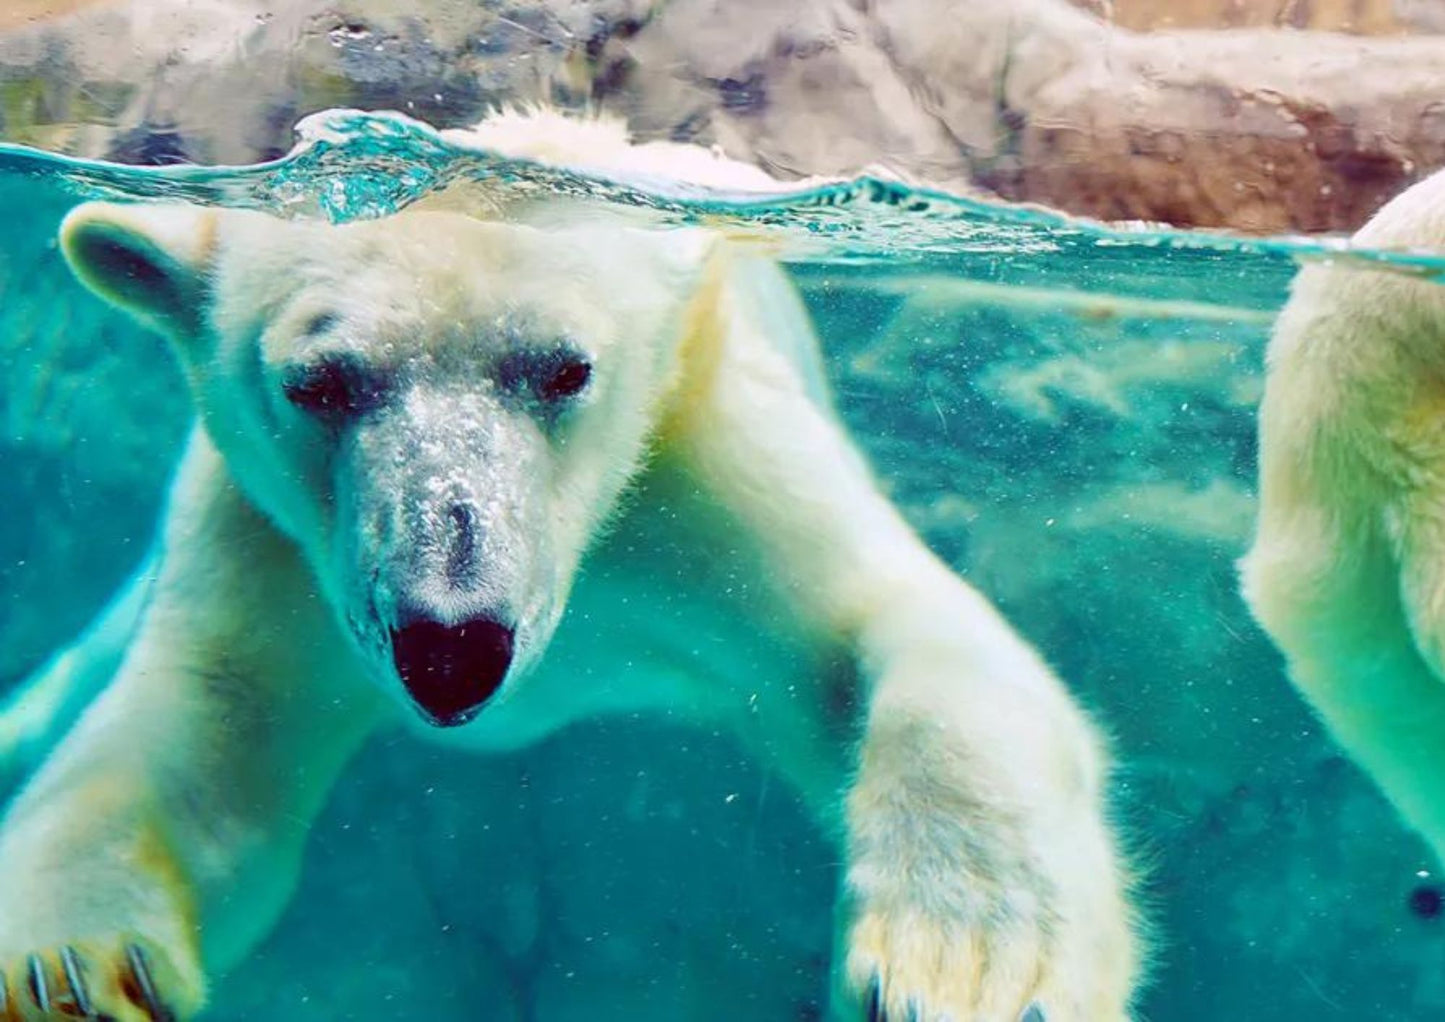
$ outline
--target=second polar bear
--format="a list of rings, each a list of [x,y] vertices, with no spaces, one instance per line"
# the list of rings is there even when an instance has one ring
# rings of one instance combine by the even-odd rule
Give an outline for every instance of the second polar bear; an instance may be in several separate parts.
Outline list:
[[[159,578],[118,674],[21,794],[0,829],[0,987],[21,1020],[72,1018],[79,1009],[124,1020],[194,1014],[205,1001],[208,976],[229,967],[268,929],[289,896],[309,828],[333,781],[368,733],[401,715],[425,719],[424,733],[488,750],[529,742],[583,715],[653,709],[729,727],[743,745],[792,782],[842,842],[845,862],[832,1019],[1123,1020],[1137,963],[1118,854],[1104,816],[1105,759],[1094,731],[1044,664],[985,601],[932,556],[883,496],[829,406],[807,317],[778,267],[706,232],[633,230],[574,210],[559,218],[547,205],[517,212],[545,228],[425,210],[339,227],[191,206],[84,205],[66,220],[62,244],[88,286],[172,338],[200,415],[169,500]],[[625,171],[629,146],[618,128],[540,117],[501,119],[486,144]]]
[[[1301,271],[1268,348],[1266,389],[1260,417],[1260,513],[1255,543],[1242,563],[1245,595],[1253,612],[1287,657],[1290,675],[1337,736],[1445,863],[1445,288],[1429,275],[1342,258]],[[1436,174],[1393,199],[1352,240],[1362,248],[1411,251],[1445,246],[1445,175]]]

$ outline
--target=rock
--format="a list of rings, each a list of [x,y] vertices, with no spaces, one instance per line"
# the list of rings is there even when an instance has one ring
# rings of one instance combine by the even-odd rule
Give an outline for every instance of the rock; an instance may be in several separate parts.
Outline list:
[[[1071,0],[1079,7],[1115,24],[1137,30],[1154,30],[1162,28],[1290,27],[1369,34],[1391,34],[1417,23],[1427,9],[1441,10],[1440,0],[1258,0]]]
[[[29,0],[0,19],[0,133],[13,140],[74,153],[137,162],[249,162],[284,152],[297,117],[333,105],[397,109],[445,127],[469,123],[491,104],[539,100],[622,112],[643,136],[702,140],[784,176],[850,174],[879,163],[914,181],[1049,205],[1092,217],[1278,232],[1351,230],[1392,194],[1445,162],[1445,47],[1433,38],[1359,37],[1285,30],[1138,32],[1110,26],[1061,0],[972,1],[950,5],[946,18],[935,0],[739,0],[722,6],[703,0],[488,1],[300,0],[66,0],[58,9],[71,12],[32,21],[43,0]],[[1352,23],[1385,26],[1377,0]],[[1428,21],[1434,0],[1414,0],[1411,18]],[[1343,8],[1315,23],[1344,24]]]

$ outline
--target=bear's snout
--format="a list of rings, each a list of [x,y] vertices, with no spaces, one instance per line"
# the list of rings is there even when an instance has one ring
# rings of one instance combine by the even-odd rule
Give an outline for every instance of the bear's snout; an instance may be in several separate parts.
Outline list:
[[[429,620],[416,620],[392,631],[393,662],[412,699],[430,723],[444,728],[468,723],[501,685],[513,659],[515,630],[491,618],[475,618],[452,626]]]

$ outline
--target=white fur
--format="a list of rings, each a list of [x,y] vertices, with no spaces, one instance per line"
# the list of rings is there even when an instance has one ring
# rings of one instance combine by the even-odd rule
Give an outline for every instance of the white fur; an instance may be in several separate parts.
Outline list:
[[[353,493],[390,485],[412,466],[373,464],[363,442],[331,447],[269,390],[272,371],[307,351],[306,322],[342,303],[350,342],[369,358],[400,358],[431,411],[390,411],[445,434],[460,413],[484,419],[476,436],[505,436],[502,462],[484,461],[489,477],[454,480],[525,502],[526,513],[497,513],[507,564],[520,563],[504,595],[543,608],[520,639],[523,663],[471,725],[432,735],[492,750],[532,741],[583,715],[657,709],[723,725],[793,784],[841,842],[846,861],[832,1018],[859,1019],[874,981],[888,1017],[1013,1022],[1035,1001],[1053,1022],[1107,1022],[1124,1018],[1137,960],[1116,846],[1104,819],[1105,756],[1097,735],[1050,671],[989,604],[933,556],[884,497],[829,406],[810,321],[779,267],[709,236],[592,225],[566,230],[484,224],[452,212],[416,212],[344,228],[280,223],[254,214],[91,205],[71,214],[64,240],[82,278],[172,334],[202,415],[170,498],[161,575],[122,670],[18,801],[0,832],[0,964],[16,991],[27,956],[69,943],[107,963],[132,939],[149,948],[164,991],[184,1016],[205,1001],[205,975],[228,967],[263,934],[287,899],[310,823],[347,758],[378,723],[406,715],[403,693],[352,622],[354,594],[407,576],[392,548],[346,526]],[[533,339],[565,334],[594,356],[596,387],[559,435],[544,443],[494,407],[483,369],[498,322]],[[698,171],[715,159],[680,147],[632,148],[617,127],[509,114],[476,130],[477,142],[568,164],[730,183],[755,179],[733,165],[719,178]],[[181,285],[156,290],[115,271],[106,239],[156,257]],[[112,982],[95,979],[92,995],[120,1019],[138,1018]]]
[[[1245,596],[1255,615],[1286,655],[1291,676],[1335,734],[1445,861],[1445,498],[1445,289],[1430,279],[1344,257],[1300,272],[1268,350],[1266,388],[1260,418],[1260,508],[1257,537],[1242,565]],[[1445,244],[1445,176],[1437,175],[1409,189],[1386,206],[1354,239],[1360,246],[1389,249],[1438,249]]]
[[[726,192],[775,193],[790,191],[820,183],[822,178],[782,183],[755,167],[729,158],[717,149],[705,149],[697,145],[660,141],[638,144],[631,141],[624,120],[605,114],[588,118],[572,117],[547,108],[517,109],[507,107],[470,129],[450,129],[440,133],[452,144],[509,157],[526,159],[641,186],[654,184],[666,187],[680,184]]]

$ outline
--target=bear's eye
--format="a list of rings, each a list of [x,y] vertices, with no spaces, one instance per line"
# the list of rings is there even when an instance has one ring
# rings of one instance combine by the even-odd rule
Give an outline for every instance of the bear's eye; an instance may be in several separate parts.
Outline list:
[[[324,419],[339,420],[360,415],[379,407],[385,397],[384,386],[378,374],[352,355],[333,355],[309,363],[288,367],[283,374],[282,387],[288,401],[301,410]]]
[[[582,358],[568,357],[549,374],[538,386],[538,394],[544,400],[551,402],[572,397],[580,393],[587,385],[591,378],[592,368],[589,362]]]
[[[327,311],[314,314],[307,322],[303,335],[307,337],[316,337],[332,330],[340,321],[339,314]]]
[[[560,350],[515,352],[501,362],[499,375],[501,384],[508,390],[520,396],[527,396],[546,405],[557,405],[582,393],[592,378],[592,364],[586,356],[570,348]]]

